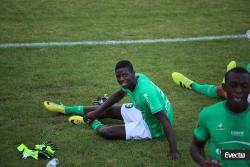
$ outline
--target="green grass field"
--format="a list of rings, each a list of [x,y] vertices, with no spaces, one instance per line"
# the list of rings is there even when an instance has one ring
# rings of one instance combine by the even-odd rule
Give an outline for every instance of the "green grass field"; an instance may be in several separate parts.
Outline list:
[[[225,72],[227,63],[231,60],[237,61],[238,65],[243,66],[250,62],[250,43],[243,38],[222,40],[170,43],[140,44],[115,45],[38,47],[0,48],[0,128],[1,132],[0,139],[0,165],[6,167],[31,166],[45,166],[48,160],[35,160],[31,159],[23,160],[15,148],[22,142],[31,148],[45,140],[52,140],[60,149],[56,152],[56,156],[60,161],[60,166],[127,167],[133,167],[143,162],[144,167],[175,166],[181,167],[195,166],[189,154],[189,147],[199,111],[204,107],[219,101],[179,87],[172,82],[171,75],[172,71],[178,71],[201,83],[217,84],[221,81]],[[250,0],[184,1],[159,0],[155,1],[145,0],[125,0],[121,1],[111,0],[90,1],[64,0],[42,0],[38,1],[24,0],[1,0],[0,11],[0,44],[22,42],[63,42],[93,40],[128,40],[191,37],[238,34],[244,34],[250,27]],[[49,100],[62,103],[66,105],[90,104],[93,99],[106,93],[111,94],[119,88],[114,75],[114,67],[117,61],[127,59],[133,63],[136,71],[147,74],[152,80],[162,88],[174,106],[175,116],[174,130],[182,156],[181,160],[175,162],[170,160],[167,154],[169,149],[166,139],[159,139],[147,141],[112,141],[101,138],[88,126],[73,126],[68,123],[68,117],[49,112],[44,109],[42,104],[44,100]],[[106,123],[117,123],[117,121],[105,120]],[[127,98],[122,102],[128,102]]]

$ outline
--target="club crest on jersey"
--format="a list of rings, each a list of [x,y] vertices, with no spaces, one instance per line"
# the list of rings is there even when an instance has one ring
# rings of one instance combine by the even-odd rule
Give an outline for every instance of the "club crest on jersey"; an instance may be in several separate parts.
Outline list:
[[[125,103],[125,108],[129,109],[133,107],[133,103],[127,103],[126,105]]]
[[[221,122],[219,125],[218,123],[216,130],[225,130],[224,126]]]

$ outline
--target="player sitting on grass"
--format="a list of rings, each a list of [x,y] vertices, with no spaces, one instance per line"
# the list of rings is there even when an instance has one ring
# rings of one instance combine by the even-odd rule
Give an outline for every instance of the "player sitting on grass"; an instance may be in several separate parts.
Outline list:
[[[198,93],[200,93],[206,95],[210,97],[221,97],[226,99],[227,97],[227,95],[224,89],[223,88],[223,83],[216,85],[201,84],[193,81],[186,77],[182,74],[177,72],[173,72],[172,74],[172,78],[175,83],[180,86],[184,88],[191,89]],[[231,61],[227,66],[227,71],[228,71],[236,67],[236,63],[235,61]],[[247,69],[249,73],[250,71],[250,62],[247,66]],[[250,102],[250,94],[248,98],[249,104]],[[224,80],[223,81],[224,83]]]
[[[100,106],[65,106],[46,101],[44,103],[45,108],[51,111],[74,115],[79,115],[84,117],[85,122],[90,122],[91,127],[101,136],[110,139],[124,139],[128,140],[133,139],[151,139],[166,136],[170,147],[170,155],[173,160],[177,160],[181,157],[177,148],[176,140],[174,134],[171,124],[173,124],[173,110],[171,104],[161,89],[152,82],[148,77],[143,74],[135,73],[132,64],[128,61],[124,60],[116,63],[115,72],[116,78],[121,87],[119,90],[112,95]],[[123,120],[125,124],[109,125],[103,125],[98,119],[102,118],[110,118]],[[125,97],[125,94],[129,96],[131,103],[120,106],[113,105]],[[82,122],[82,117],[76,116],[70,117],[71,121],[77,120]]]
[[[225,82],[224,89],[227,95],[227,99],[221,102],[215,104],[211,106],[205,108],[200,112],[197,126],[194,130],[192,145],[191,144],[190,151],[191,155],[194,161],[203,167],[250,167],[250,160],[243,159],[233,160],[223,160],[224,158],[229,157],[225,151],[235,151],[240,152],[246,150],[250,150],[250,128],[249,124],[250,120],[250,106],[247,100],[248,96],[250,92],[250,76],[249,72],[245,69],[240,67],[236,67],[226,73],[225,78]],[[205,146],[208,141],[208,148],[209,154],[207,159],[205,153]]]

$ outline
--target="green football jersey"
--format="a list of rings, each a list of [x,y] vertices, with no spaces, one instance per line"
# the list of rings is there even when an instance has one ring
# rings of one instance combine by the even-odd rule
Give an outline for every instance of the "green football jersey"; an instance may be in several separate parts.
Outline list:
[[[136,73],[136,77],[138,77],[137,83],[136,87],[132,93],[129,89],[126,89],[122,88],[122,90],[129,96],[131,103],[133,103],[134,107],[141,111],[143,119],[144,119],[148,126],[150,130],[151,134],[153,138],[165,136],[165,133],[163,127],[159,121],[153,114],[154,114],[162,110],[166,113],[167,116],[171,123],[172,125],[173,121],[173,112],[172,107],[169,101],[161,89],[152,82],[146,75],[142,74]]]
[[[200,112],[199,117],[198,124],[194,131],[194,134],[197,139],[201,141],[207,141],[208,143],[209,157],[216,159],[222,162],[223,166],[242,167],[250,167],[250,160],[221,160],[221,150],[250,150],[250,105],[247,110],[241,113],[236,114],[228,110],[226,106],[226,101],[222,101],[206,108],[205,108]]]

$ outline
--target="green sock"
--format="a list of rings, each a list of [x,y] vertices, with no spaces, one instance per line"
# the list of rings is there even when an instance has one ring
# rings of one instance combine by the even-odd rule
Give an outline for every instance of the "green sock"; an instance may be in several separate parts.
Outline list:
[[[250,74],[250,62],[247,66],[247,70]]]
[[[206,95],[210,97],[220,97],[218,96],[216,90],[217,92],[217,86],[215,85],[199,84],[194,82],[192,84],[192,90],[193,90],[204,95]]]
[[[69,115],[76,115],[83,116],[84,114],[84,108],[85,110],[84,106],[65,106],[65,113]]]
[[[95,120],[91,123],[91,127],[95,130],[99,127],[103,125],[100,121],[96,120]]]

